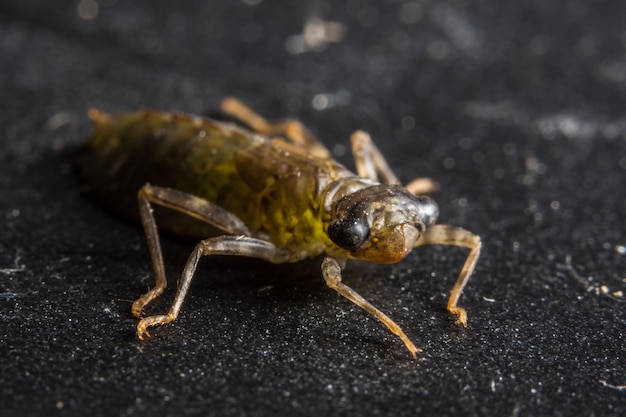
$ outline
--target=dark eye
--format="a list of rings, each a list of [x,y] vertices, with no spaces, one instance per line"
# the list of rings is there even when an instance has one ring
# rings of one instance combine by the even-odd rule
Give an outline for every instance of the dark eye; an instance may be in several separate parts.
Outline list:
[[[369,227],[360,219],[349,215],[348,217],[330,222],[327,233],[330,238],[334,243],[343,248],[352,251],[360,248],[367,238],[369,234]]]

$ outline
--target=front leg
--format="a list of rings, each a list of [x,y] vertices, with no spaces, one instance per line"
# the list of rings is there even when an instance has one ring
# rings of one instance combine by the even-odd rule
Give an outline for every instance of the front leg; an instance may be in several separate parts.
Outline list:
[[[473,272],[480,254],[482,244],[479,236],[459,227],[438,224],[432,226],[422,233],[415,246],[431,244],[448,245],[464,247],[471,250],[467,257],[460,274],[452,288],[447,307],[448,311],[453,314],[458,316],[457,324],[462,324],[465,328],[467,325],[467,314],[465,309],[457,305],[463,290]]]
[[[415,346],[398,324],[395,323],[392,319],[382,312],[351,288],[342,282],[341,267],[340,263],[335,259],[327,256],[322,263],[322,273],[327,285],[334,290],[347,299],[351,301],[371,314],[388,327],[390,331],[399,337],[403,342],[414,358],[416,358],[416,354],[422,350]]]

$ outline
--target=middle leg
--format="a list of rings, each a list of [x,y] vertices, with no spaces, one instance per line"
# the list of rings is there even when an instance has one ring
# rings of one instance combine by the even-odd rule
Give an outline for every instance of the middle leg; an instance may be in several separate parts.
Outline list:
[[[231,97],[226,97],[221,103],[220,108],[226,113],[240,120],[249,126],[253,130],[267,136],[278,135],[282,135],[288,138],[293,142],[304,147],[314,155],[323,158],[330,158],[330,153],[327,149],[315,135],[300,122],[296,120],[288,119],[270,122],[252,110],[239,100]]]
[[[357,172],[359,176],[377,181],[381,178],[384,183],[389,184],[400,184],[400,182],[391,169],[379,149],[376,147],[369,134],[362,131],[355,131],[351,137],[352,151],[356,166]],[[438,190],[438,185],[429,178],[424,177],[416,179],[406,185],[407,190],[414,195],[431,193]]]

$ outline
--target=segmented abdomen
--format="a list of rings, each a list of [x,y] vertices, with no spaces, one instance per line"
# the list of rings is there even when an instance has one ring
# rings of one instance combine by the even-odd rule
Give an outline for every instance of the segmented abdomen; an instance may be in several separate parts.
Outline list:
[[[332,244],[322,229],[318,193],[329,181],[351,173],[334,161],[314,157],[298,146],[279,140],[272,140],[232,125],[185,115],[145,111],[124,114],[114,117],[92,110],[89,116],[94,120],[95,128],[87,150],[81,159],[80,164],[87,190],[115,212],[127,217],[137,218],[137,191],[147,183],[157,186],[170,187],[211,201],[241,218],[253,232],[261,232],[277,245],[292,250],[296,259],[322,252],[325,245]],[[157,217],[158,226],[179,234],[206,238],[212,232],[193,219],[171,210],[160,210]]]
[[[258,146],[262,139],[234,126],[180,114],[162,113],[148,110],[111,116],[92,110],[90,116],[94,122],[94,131],[89,144],[89,148],[80,159],[80,168],[88,191],[115,212],[126,217],[137,218],[137,192],[145,183],[177,189],[209,200],[245,219],[249,201],[254,195],[237,173],[233,156],[235,151]],[[170,214],[165,214],[160,226],[185,234],[185,230],[177,230],[176,222],[184,222],[178,214],[169,221]]]

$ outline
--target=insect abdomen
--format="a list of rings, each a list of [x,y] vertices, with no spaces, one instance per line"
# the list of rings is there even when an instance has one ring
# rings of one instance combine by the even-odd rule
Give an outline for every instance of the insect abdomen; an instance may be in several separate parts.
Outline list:
[[[145,183],[172,188],[198,196],[217,204],[239,216],[246,222],[255,193],[241,180],[234,163],[233,152],[257,146],[262,139],[233,126],[184,115],[145,111],[124,114],[114,117],[92,110],[90,115],[94,121],[95,126],[88,150],[80,159],[80,168],[88,191],[117,213],[126,217],[137,218],[137,192]],[[184,221],[179,213],[171,213],[175,218],[162,226],[183,234],[188,233],[177,229],[175,222]]]
[[[95,125],[88,149],[80,163],[87,190],[116,213],[132,219],[138,219],[137,192],[146,182],[156,186],[168,187],[203,198],[240,217],[252,232],[262,231],[278,247],[290,247],[299,252],[299,258],[322,252],[327,239],[322,229],[317,200],[318,182],[327,168],[328,161],[295,154],[284,149],[292,147],[281,141],[273,142],[264,137],[228,124],[184,115],[145,111],[110,116],[93,110],[89,113]],[[160,227],[180,235],[204,238],[215,234],[215,230],[186,215],[170,210],[159,210],[156,217]],[[336,164],[335,170],[345,169]]]

